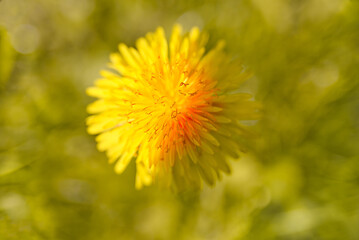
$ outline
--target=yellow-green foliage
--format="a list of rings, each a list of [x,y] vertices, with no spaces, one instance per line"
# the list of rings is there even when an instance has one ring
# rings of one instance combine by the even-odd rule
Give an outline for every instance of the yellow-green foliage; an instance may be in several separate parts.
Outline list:
[[[355,0],[216,0],[180,1],[168,0],[75,0],[50,1],[46,0],[1,0],[0,8],[0,240],[17,239],[102,239],[244,239],[248,240],[279,239],[359,239],[359,2]],[[210,34],[209,48],[223,38],[227,43],[226,52],[244,62],[254,76],[242,86],[242,91],[252,93],[263,105],[263,118],[256,122],[245,122],[256,137],[242,139],[241,145],[247,146],[240,160],[232,163],[232,175],[226,176],[214,188],[205,187],[202,192],[186,192],[178,194],[153,186],[137,191],[134,187],[135,166],[132,162],[123,175],[116,175],[106,161],[106,156],[96,150],[94,138],[85,132],[86,105],[93,101],[84,91],[99,75],[98,70],[106,68],[109,53],[116,51],[119,41],[133,47],[137,38],[161,25],[169,32],[176,21],[188,29],[196,25]]]

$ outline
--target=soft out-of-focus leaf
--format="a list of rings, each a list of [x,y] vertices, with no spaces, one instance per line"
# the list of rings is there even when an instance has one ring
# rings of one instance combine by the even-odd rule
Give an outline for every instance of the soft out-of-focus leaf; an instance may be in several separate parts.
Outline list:
[[[0,60],[1,58],[0,65],[0,88],[2,88],[6,83],[9,78],[13,68],[15,61],[15,51],[11,45],[9,36],[5,30],[0,27]]]

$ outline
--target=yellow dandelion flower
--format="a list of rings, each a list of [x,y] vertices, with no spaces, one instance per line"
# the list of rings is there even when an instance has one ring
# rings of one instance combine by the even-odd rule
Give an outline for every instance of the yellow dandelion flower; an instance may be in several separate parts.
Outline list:
[[[238,85],[250,76],[239,63],[235,64],[223,53],[224,42],[220,42],[209,52],[204,52],[208,36],[195,27],[188,33],[182,34],[181,25],[175,25],[168,45],[163,28],[159,27],[154,33],[148,33],[145,38],[137,39],[136,48],[130,48],[123,44],[119,44],[119,53],[115,53],[110,56],[111,61],[110,66],[117,72],[101,71],[102,78],[97,80],[94,87],[87,88],[87,94],[99,99],[88,106],[88,112],[93,115],[87,118],[88,132],[97,135],[96,139],[99,151],[106,151],[110,163],[115,163],[115,172],[122,173],[133,158],[136,162],[136,189],[156,182],[173,187],[178,190],[190,187],[201,188],[203,180],[211,186],[220,178],[222,172],[229,173],[228,156],[238,159],[238,137],[242,135],[243,129],[238,120],[258,119],[258,103],[251,101],[252,95],[238,92]]]

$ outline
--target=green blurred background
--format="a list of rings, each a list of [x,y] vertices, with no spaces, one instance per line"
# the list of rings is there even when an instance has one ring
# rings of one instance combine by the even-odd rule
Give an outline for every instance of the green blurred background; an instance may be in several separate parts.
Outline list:
[[[206,1],[142,0],[129,1],[123,0],[1,0],[0,5],[0,240],[15,239],[208,239],[242,239],[251,240],[274,239],[359,239],[359,1],[341,0],[211,0]],[[134,190],[134,163],[121,175],[116,175],[106,159],[105,154],[97,152],[93,136],[88,136],[85,129],[86,107],[93,99],[85,95],[85,90],[99,75],[99,70],[107,67],[109,53],[116,51],[119,41],[133,46],[136,39],[161,25],[169,32],[176,21],[188,29],[195,24],[210,34],[210,46],[220,39],[226,40],[228,53],[244,62],[255,76],[242,86],[242,91],[253,93],[264,105],[264,117],[258,122],[245,122],[258,137],[246,139],[247,151],[239,161],[233,162],[233,173],[213,188],[205,187],[202,192],[174,194],[167,190],[149,187],[139,191]]]

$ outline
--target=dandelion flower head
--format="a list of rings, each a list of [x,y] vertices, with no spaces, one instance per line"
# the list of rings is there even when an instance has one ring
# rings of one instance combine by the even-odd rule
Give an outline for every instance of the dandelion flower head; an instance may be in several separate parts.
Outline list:
[[[190,32],[183,34],[181,25],[175,25],[168,43],[163,28],[159,27],[154,33],[149,33],[143,38],[137,39],[136,48],[130,48],[123,44],[119,44],[119,52],[112,54],[110,66],[114,71],[101,71],[102,78],[95,81],[95,86],[87,89],[88,95],[99,98],[88,106],[88,112],[93,115],[87,118],[88,132],[96,135],[97,146],[100,151],[105,151],[110,163],[114,163],[116,173],[122,173],[133,159],[136,164],[136,175],[135,184],[136,188],[157,183],[177,189],[200,188],[203,182],[212,185],[225,173],[230,173],[229,159],[239,157],[238,139],[243,135],[243,127],[238,121],[258,119],[258,103],[251,100],[252,96],[247,93],[239,93],[238,86],[250,76],[241,63],[229,59],[223,51],[224,43],[220,41],[212,50],[206,51],[205,46],[209,37],[194,26]]]

